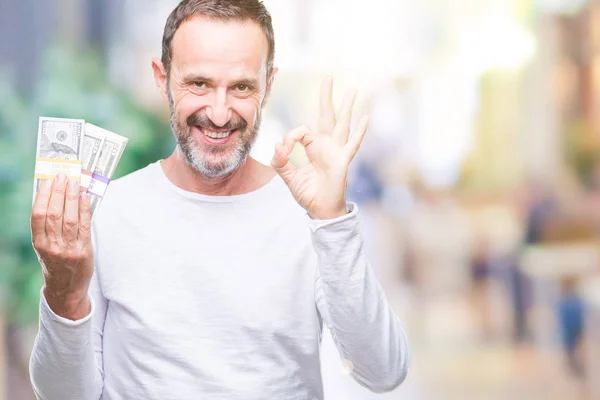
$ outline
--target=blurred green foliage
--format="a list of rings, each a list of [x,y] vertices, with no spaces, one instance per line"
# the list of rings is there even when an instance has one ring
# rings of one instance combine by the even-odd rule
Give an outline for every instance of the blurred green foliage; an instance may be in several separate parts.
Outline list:
[[[21,96],[11,87],[9,79],[0,75],[0,194],[0,293],[0,305],[4,308],[9,323],[18,324],[34,323],[37,319],[40,289],[43,283],[40,267],[31,243],[29,221],[31,209],[38,122],[39,116],[80,118],[129,138],[130,140],[113,179],[124,175],[168,155],[173,147],[168,121],[136,104],[129,94],[111,85],[108,80],[104,62],[97,52],[52,48],[45,55],[43,74],[32,95],[28,97]]]

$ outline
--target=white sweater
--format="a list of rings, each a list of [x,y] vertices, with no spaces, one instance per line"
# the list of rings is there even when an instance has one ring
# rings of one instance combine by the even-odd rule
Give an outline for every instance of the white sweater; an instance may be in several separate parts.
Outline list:
[[[361,384],[375,392],[391,390],[405,379],[409,365],[406,333],[388,303],[365,256],[356,205],[350,204],[351,213],[335,220],[312,221],[294,199],[279,176],[253,193],[231,196],[210,196],[184,191],[170,182],[157,162],[112,183],[92,223],[96,267],[89,294],[92,305],[91,314],[80,321],[70,321],[53,314],[42,295],[40,306],[40,325],[30,361],[32,383],[39,400],[182,400],[323,399],[319,352],[322,321],[330,328],[341,357],[353,366],[352,376]]]

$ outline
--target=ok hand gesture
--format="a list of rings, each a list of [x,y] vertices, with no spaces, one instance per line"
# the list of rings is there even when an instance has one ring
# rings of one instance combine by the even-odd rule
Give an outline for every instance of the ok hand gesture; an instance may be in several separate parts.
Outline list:
[[[295,129],[286,134],[282,143],[277,143],[271,164],[288,186],[295,199],[308,213],[312,219],[332,219],[346,214],[346,200],[347,178],[350,163],[356,154],[368,127],[368,116],[361,117],[351,136],[350,131],[352,111],[356,96],[356,91],[352,90],[347,93],[344,99],[338,116],[335,115],[332,98],[333,79],[327,77],[322,83],[320,99],[320,114],[317,134],[304,126]],[[301,143],[305,148],[309,163],[298,169],[287,159],[297,141]]]

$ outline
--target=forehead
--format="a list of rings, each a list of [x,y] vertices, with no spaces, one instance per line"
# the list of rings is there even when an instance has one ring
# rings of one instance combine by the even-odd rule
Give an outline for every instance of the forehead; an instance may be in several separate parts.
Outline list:
[[[266,64],[268,53],[268,44],[266,36],[259,25],[251,20],[243,21],[229,20],[225,21],[212,19],[202,16],[197,16],[181,24],[174,36],[172,43],[172,67],[182,73],[199,72],[218,76],[244,74],[259,74],[266,69]]]

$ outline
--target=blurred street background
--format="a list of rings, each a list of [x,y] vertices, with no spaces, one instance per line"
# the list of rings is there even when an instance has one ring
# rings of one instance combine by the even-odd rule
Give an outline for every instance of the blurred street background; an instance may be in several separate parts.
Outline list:
[[[267,0],[275,28],[277,76],[253,156],[268,165],[276,140],[301,123],[316,124],[319,83],[325,74],[334,75],[336,104],[349,86],[358,87],[357,116],[370,113],[372,124],[350,173],[349,197],[359,205],[370,258],[382,285],[409,333],[412,364],[407,382],[390,394],[371,395],[348,376],[326,331],[322,351],[324,385],[327,400],[366,399],[459,400],[572,400],[600,398],[600,15],[600,0]],[[160,56],[162,29],[176,0],[0,0],[0,400],[31,400],[27,363],[37,327],[38,300],[43,278],[31,245],[29,223],[38,116],[81,118],[131,139],[115,175],[122,176],[170,154],[175,144],[168,125],[168,109],[159,96],[152,77],[150,58]],[[292,154],[297,163],[304,161],[301,148]]]

